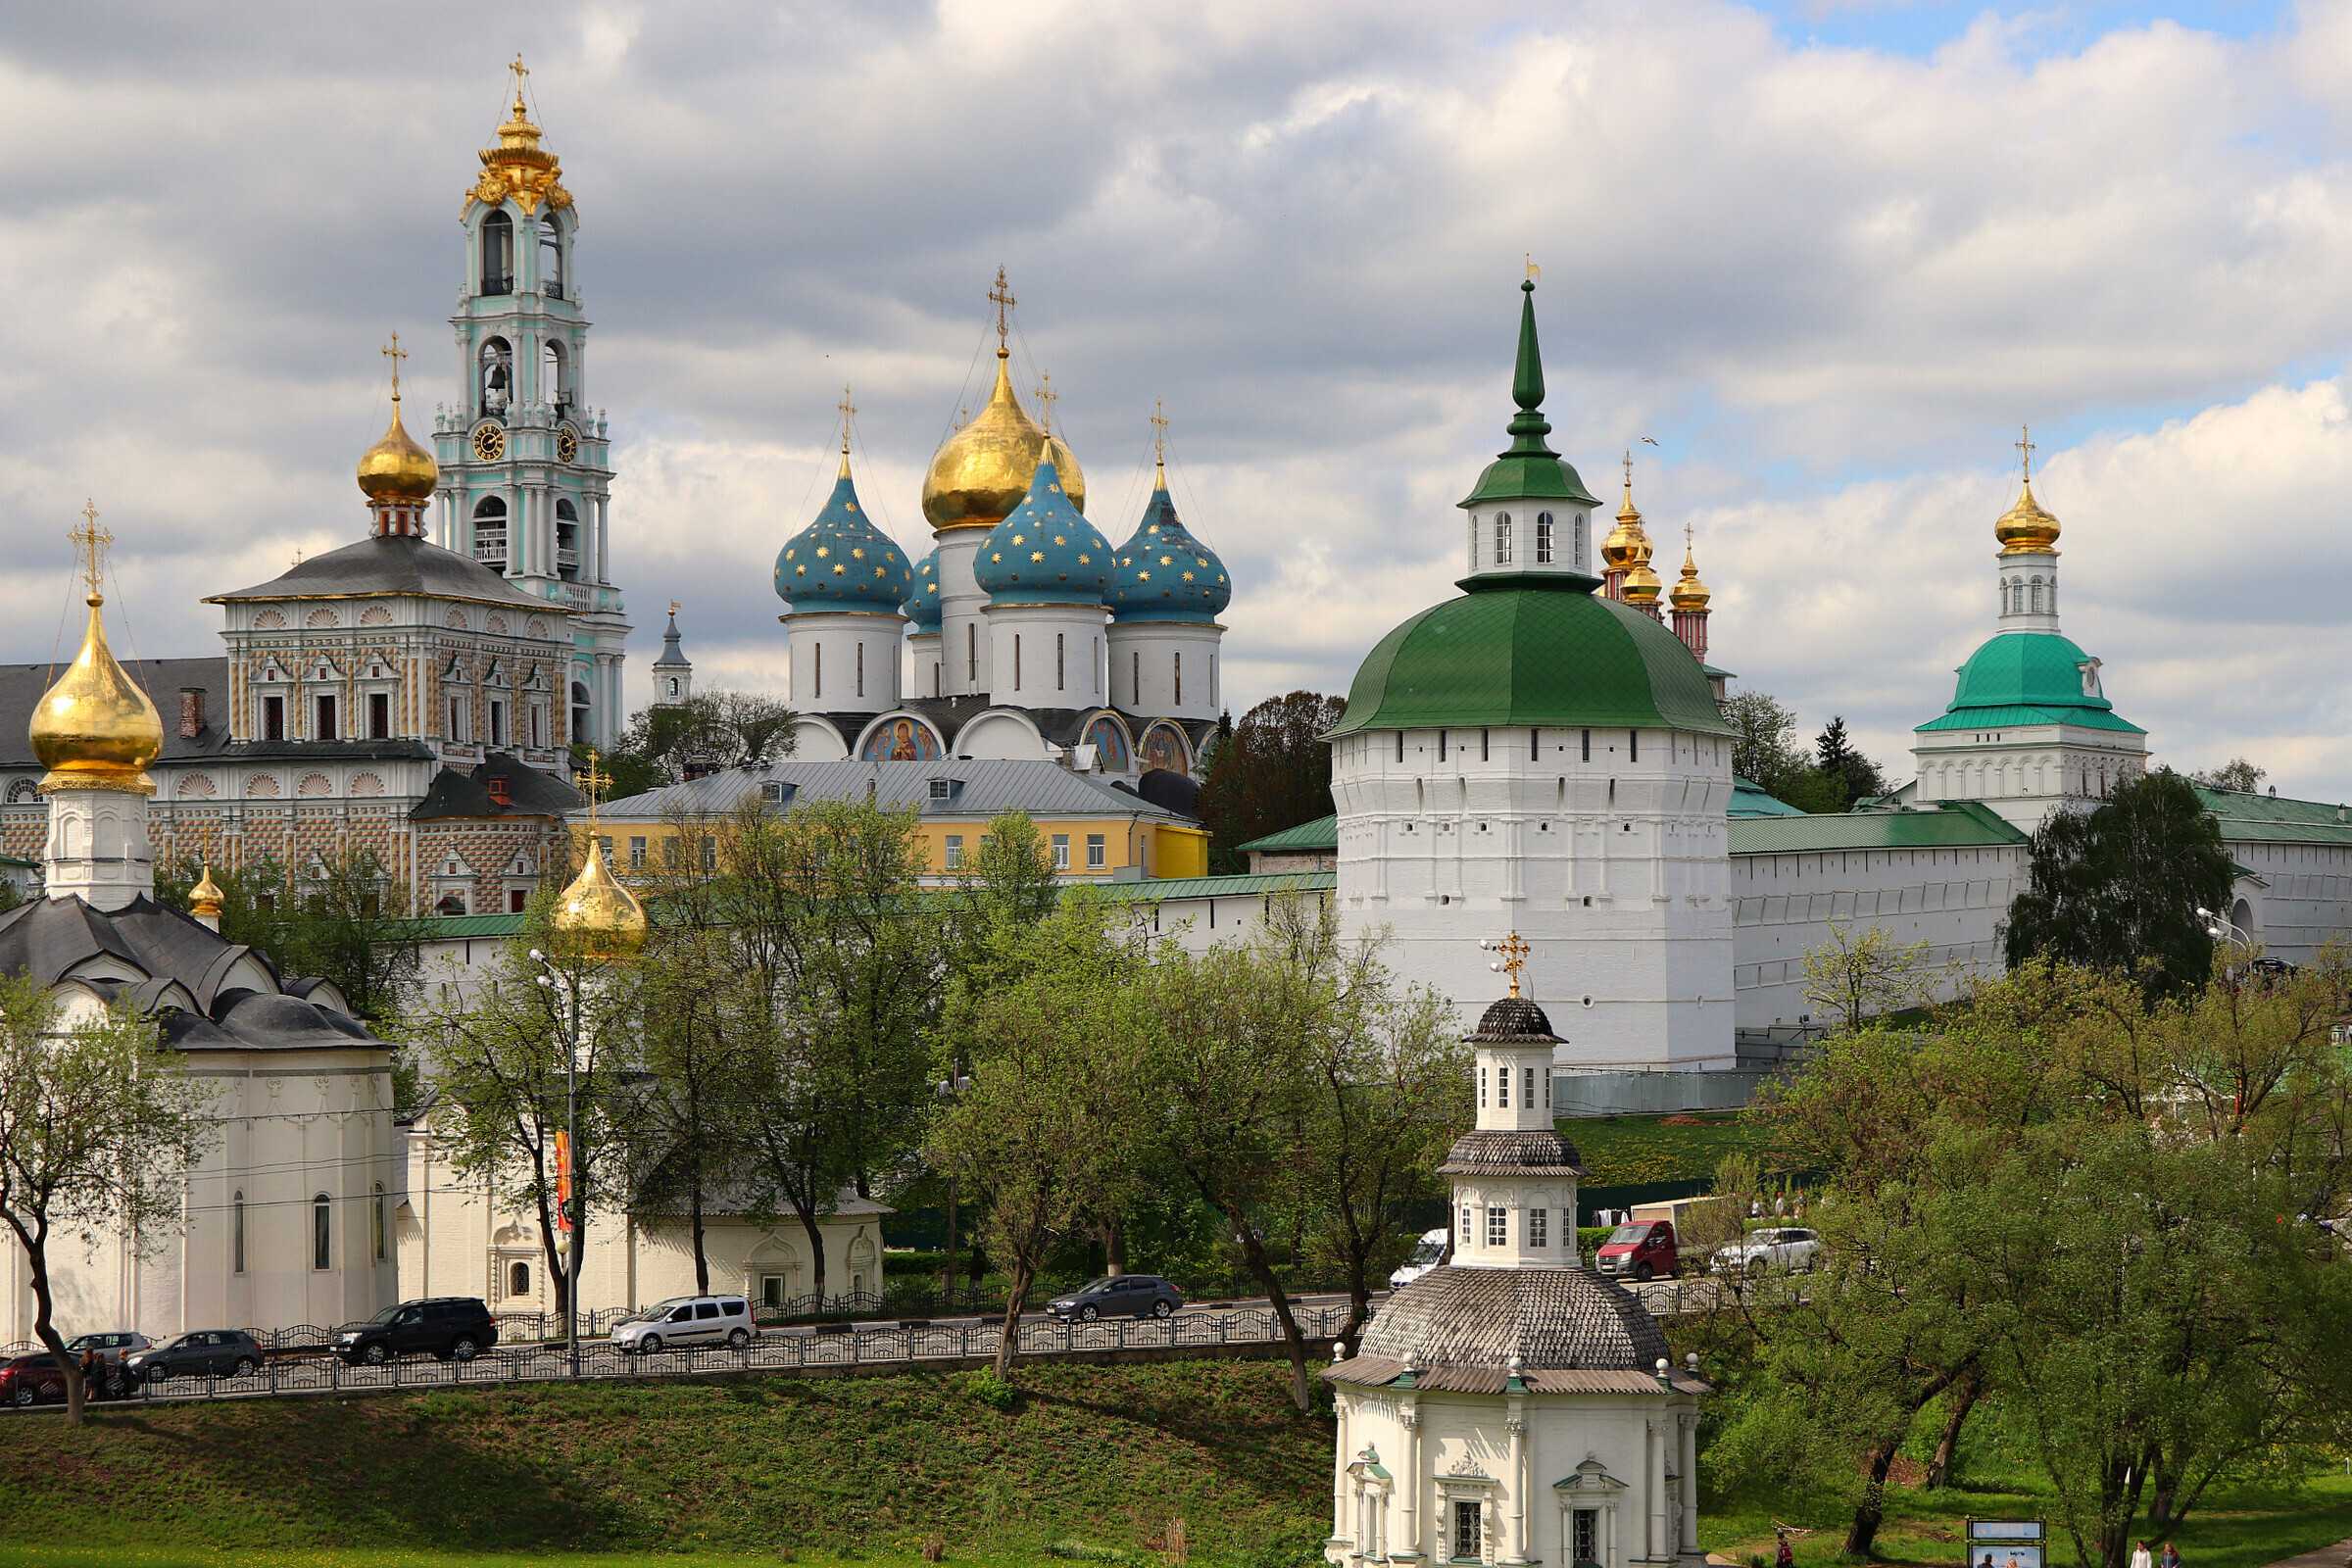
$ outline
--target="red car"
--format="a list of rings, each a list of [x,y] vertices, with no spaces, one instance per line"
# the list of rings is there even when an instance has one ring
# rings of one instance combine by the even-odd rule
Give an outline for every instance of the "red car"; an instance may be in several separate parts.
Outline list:
[[[22,1407],[41,1402],[62,1402],[66,1397],[66,1379],[52,1355],[46,1351],[15,1355],[0,1364],[0,1402]]]
[[[1620,1225],[1596,1251],[1596,1271],[1607,1276],[1643,1281],[1679,1273],[1678,1242],[1673,1224],[1666,1220],[1644,1220]]]

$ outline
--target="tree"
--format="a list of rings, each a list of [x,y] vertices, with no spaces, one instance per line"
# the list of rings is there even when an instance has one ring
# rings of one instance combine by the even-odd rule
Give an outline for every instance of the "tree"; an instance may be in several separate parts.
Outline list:
[[[1793,712],[1770,695],[1758,690],[1746,690],[1729,696],[1722,705],[1723,715],[1734,728],[1733,771],[1774,794],[1806,765],[1791,740],[1795,721]]]
[[[1211,836],[1210,870],[1233,873],[1245,869],[1236,847],[1255,838],[1311,821],[1332,812],[1330,750],[1322,737],[1342,720],[1346,700],[1299,690],[1255,705],[1214,747],[1198,806]]]
[[[729,944],[723,930],[668,919],[653,932],[642,970],[644,1093],[634,1098],[638,1112],[630,1140],[630,1189],[641,1207],[663,1211],[673,1203],[685,1212],[699,1295],[711,1291],[706,1213],[714,1195],[738,1189],[754,1146],[754,1128],[742,1091],[758,1063],[758,1036],[732,1027]]]
[[[1837,787],[1837,804],[1830,809],[1844,810],[1863,798],[1886,794],[1886,780],[1877,765],[1849,744],[1842,715],[1833,717],[1817,739],[1814,773]]]
[[[65,1374],[70,1423],[81,1422],[86,1390],[56,1322],[50,1246],[61,1239],[80,1250],[108,1232],[131,1250],[151,1243],[183,1223],[184,1178],[215,1136],[204,1090],[160,1054],[156,1027],[122,1004],[103,1011],[62,1006],[56,996],[27,977],[0,976],[0,1211],[24,1255],[35,1309],[35,1334]]]
[[[1137,982],[1146,962],[1139,937],[1092,890],[1081,890],[1038,924],[1000,919],[986,936],[996,960],[963,977],[951,1000],[949,1036],[970,1047],[965,1086],[933,1126],[926,1148],[934,1167],[979,1197],[981,1239],[1009,1276],[995,1364],[1000,1379],[1011,1374],[1028,1294],[1051,1248],[1130,1200],[1138,1170],[1136,1128],[1148,992]]]
[[[2190,776],[2192,782],[2214,789],[2249,793],[2259,792],[2269,772],[2241,755],[2217,767],[2195,771]]]
[[[239,868],[211,868],[223,897],[219,930],[225,941],[250,945],[269,955],[286,976],[313,975],[328,979],[350,1003],[354,1014],[380,1028],[394,1027],[412,1003],[422,976],[421,945],[432,922],[415,912],[414,893],[375,849],[344,842],[315,856],[307,873],[297,876],[272,858],[264,858]],[[189,892],[206,867],[184,860],[157,877],[157,902],[186,911]]]
[[[2167,768],[2123,782],[2092,811],[2055,810],[2033,838],[2027,887],[2012,903],[2005,941],[2007,960],[2012,969],[2034,957],[2139,976],[2150,991],[2181,991],[2204,982],[2215,946],[2200,908],[2227,908],[2235,871],[2216,826],[2188,781]]]
[[[1833,1033],[1860,1028],[1867,1017],[1897,1012],[1926,1004],[1933,994],[1935,978],[1929,969],[1930,942],[1898,943],[1882,927],[1873,926],[1857,935],[1850,926],[1834,921],[1828,925],[1829,941],[1805,954],[1803,995],[1815,1013],[1826,1017]]]
[[[604,758],[603,764],[613,776],[616,794],[625,797],[704,773],[741,766],[760,766],[793,754],[797,714],[785,701],[754,693],[718,690],[696,695],[680,703],[652,706],[631,716],[614,750]],[[575,765],[585,765],[584,749],[575,746]]]

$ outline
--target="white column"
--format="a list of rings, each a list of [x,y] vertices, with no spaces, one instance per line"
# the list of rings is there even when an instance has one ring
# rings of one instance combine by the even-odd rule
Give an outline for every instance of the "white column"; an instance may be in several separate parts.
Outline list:
[[[1655,1562],[1664,1555],[1665,1530],[1665,1479],[1667,1435],[1659,1418],[1651,1418],[1645,1422],[1645,1536],[1644,1558]]]
[[[1404,1436],[1404,1451],[1396,1470],[1402,1527],[1403,1549],[1410,1553],[1423,1553],[1423,1536],[1419,1519],[1418,1501],[1426,1490],[1421,1467],[1421,1444],[1418,1427],[1417,1398],[1408,1394],[1403,1398],[1399,1414]]]
[[[1694,1411],[1679,1417],[1681,1487],[1681,1524],[1680,1552],[1687,1557],[1699,1557],[1698,1546],[1697,1469],[1695,1437],[1697,1417]]]
[[[1523,1400],[1513,1398],[1505,1421],[1509,1437],[1508,1488],[1510,1493],[1512,1529],[1509,1544],[1514,1555],[1507,1559],[1499,1549],[1496,1554],[1498,1560],[1532,1561],[1534,1554],[1529,1526],[1529,1461],[1527,1430]]]
[[[1348,1430],[1351,1401],[1345,1393],[1335,1400],[1336,1430],[1334,1472],[1333,1537],[1348,1536],[1359,1551],[1363,1549],[1360,1517],[1352,1529],[1349,1523],[1348,1505],[1348,1466],[1350,1460]]]

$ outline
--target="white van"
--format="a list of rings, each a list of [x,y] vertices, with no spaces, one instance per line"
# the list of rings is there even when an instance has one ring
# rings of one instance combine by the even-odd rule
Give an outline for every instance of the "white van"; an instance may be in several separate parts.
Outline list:
[[[612,1346],[624,1351],[653,1353],[671,1348],[719,1346],[740,1349],[757,1335],[747,1298],[739,1296],[676,1298],[662,1301],[614,1325],[610,1336]]]
[[[1445,1261],[1448,1251],[1450,1233],[1446,1227],[1439,1227],[1426,1232],[1421,1236],[1405,1262],[1393,1272],[1389,1281],[1391,1289],[1401,1289]]]

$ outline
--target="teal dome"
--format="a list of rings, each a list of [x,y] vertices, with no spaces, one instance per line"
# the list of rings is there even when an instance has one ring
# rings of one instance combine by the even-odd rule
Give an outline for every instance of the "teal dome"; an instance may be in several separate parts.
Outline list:
[[[1358,668],[1336,736],[1373,729],[1522,725],[1663,728],[1717,735],[1734,733],[1720,713],[1703,668],[1674,633],[1640,611],[1591,593],[1592,578],[1530,573],[1464,579],[1465,594],[1415,614],[1384,637]]]
[[[2096,661],[2069,639],[2054,632],[2005,632],[1986,640],[1958,670],[1954,696],[1945,713],[1921,729],[1969,729],[2000,724],[2071,723],[2088,727],[2145,733],[2115,713],[2098,681]]]
[[[913,635],[938,634],[942,628],[943,608],[940,601],[937,563],[938,554],[935,548],[913,566],[911,590],[900,610],[910,621]]]
[[[788,541],[775,560],[774,590],[793,612],[855,612],[896,614],[914,584],[911,568],[902,550],[870,522],[858,499],[845,451],[834,490],[814,521]]]
[[[1211,622],[1231,602],[1232,592],[1222,561],[1186,529],[1168,493],[1163,471],[1136,532],[1119,550],[1106,601],[1118,621]]]
[[[1111,567],[1112,551],[1101,532],[1076,510],[1062,490],[1055,465],[1050,459],[1040,462],[1028,491],[1010,513],[991,530],[974,561],[977,585],[999,604],[1102,604]]]

